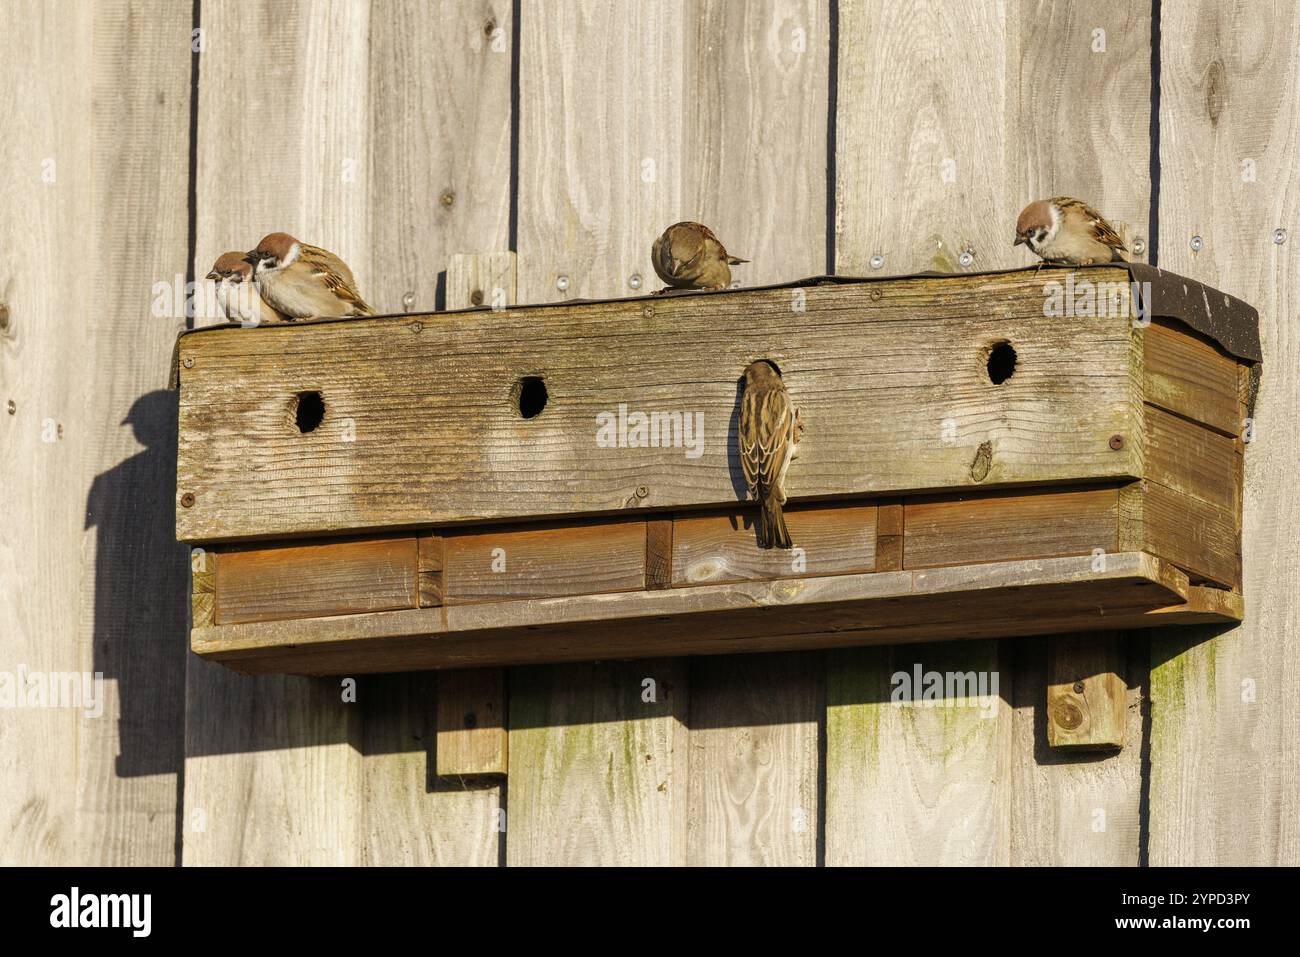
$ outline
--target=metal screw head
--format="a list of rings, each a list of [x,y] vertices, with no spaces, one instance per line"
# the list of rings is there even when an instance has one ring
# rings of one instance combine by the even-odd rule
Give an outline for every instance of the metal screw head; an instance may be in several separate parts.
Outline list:
[[[639,290],[642,285],[642,276],[638,273],[633,273],[628,280],[629,287],[634,290]]]
[[[1146,252],[1146,244],[1144,239],[1138,238],[1133,241],[1132,247],[1135,254],[1142,255]]]
[[[1189,242],[1190,247],[1193,252],[1199,252],[1203,246],[1203,238],[1199,235],[1193,235]]]
[[[561,292],[567,291],[569,287],[569,278],[564,274],[557,276],[555,284],[557,289]]]
[[[1083,680],[1076,680],[1073,685],[1073,691],[1077,694],[1083,694],[1085,687]]]
[[[473,306],[481,306],[484,300],[484,292],[480,289],[474,289],[470,295],[470,301]]]
[[[404,311],[410,311],[414,304],[415,300],[415,295],[413,291],[407,291],[402,298],[402,303]]]
[[[454,204],[455,198],[454,192],[447,190],[442,193],[440,197],[441,204],[445,207],[450,207]]]
[[[183,366],[188,369],[194,367],[194,361],[193,357],[186,357],[183,361]]]
[[[649,494],[649,486],[642,484],[644,485],[638,485],[636,489],[636,496],[639,498],[646,498]]]
[[[410,330],[415,333],[420,333],[423,328],[423,323],[417,320],[409,324]]]
[[[1280,245],[1286,242],[1289,234],[1285,228],[1279,227],[1273,231],[1273,242],[1278,245]]]
[[[1122,435],[1116,434],[1111,436],[1108,443],[1110,448],[1117,451],[1122,449],[1124,446],[1124,439]]]
[[[973,251],[969,250],[965,250],[960,253],[958,261],[962,267],[968,267],[973,263],[974,259]]]
[[[191,492],[187,492],[182,495],[180,501],[182,506],[186,508],[192,507],[195,503],[195,495]]]
[[[877,288],[873,288],[870,293],[870,297],[872,301],[879,301],[882,297],[881,291]]]
[[[884,266],[884,257],[880,254],[876,254],[871,257],[869,262],[870,268],[878,270]]]
[[[651,318],[654,314],[654,310],[653,306],[647,305],[642,309],[642,313],[645,318]]]
[[[7,410],[9,415],[15,415],[17,409],[16,404],[14,400],[10,399],[7,403]]]

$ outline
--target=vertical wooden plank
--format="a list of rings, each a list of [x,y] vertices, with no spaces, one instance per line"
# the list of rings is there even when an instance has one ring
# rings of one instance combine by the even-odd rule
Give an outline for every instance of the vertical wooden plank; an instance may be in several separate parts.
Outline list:
[[[33,1],[15,5],[6,17],[23,27],[0,31],[0,105],[10,133],[0,138],[0,482],[6,495],[0,540],[0,669],[11,688],[27,681],[26,674],[81,671],[83,654],[77,640],[81,581],[79,555],[88,450],[88,415],[82,353],[68,349],[82,338],[84,317],[91,308],[90,285],[81,271],[93,256],[86,226],[93,188],[91,165],[92,94],[81,67],[92,58],[92,19],[75,3],[50,4]],[[23,707],[3,711],[7,772],[0,779],[0,861],[6,864],[80,864],[75,815],[77,735],[88,721],[79,710]]]
[[[678,659],[607,664],[583,664],[512,669],[510,691],[510,799],[507,853],[508,865],[680,865],[686,863],[687,736],[686,732],[687,674],[685,663]]]
[[[462,251],[505,250],[509,242],[512,8],[509,0],[371,2],[369,204],[372,242],[369,272],[374,305],[386,312],[433,310],[439,271],[446,269],[446,306],[453,309],[473,305]],[[459,775],[505,773],[504,676],[499,670],[466,679],[460,673],[396,675],[363,682],[362,717],[363,861],[378,864],[415,863],[496,866],[500,859],[499,816],[505,789],[500,781],[464,781]],[[484,305],[493,306],[495,289],[502,288],[505,303],[514,302],[513,254],[490,252],[472,258],[485,267],[482,275],[472,270],[475,282],[487,286]],[[434,600],[434,575],[422,575],[422,602]],[[456,715],[456,731],[442,735],[442,715]],[[421,569],[438,560],[437,548],[425,546]],[[463,728],[467,712],[475,714],[476,728]]]
[[[1024,863],[1130,865],[1138,861],[1138,813],[1142,789],[1140,700],[1147,686],[1144,669],[1133,669],[1126,640],[1116,633],[1017,640],[1014,646],[1013,790],[1012,861]],[[1132,240],[1142,242],[1144,260],[1150,203],[1151,6],[1119,0],[1061,3],[1035,2],[1018,7],[1020,45],[1008,83],[1018,100],[1016,149],[1012,150],[1013,217],[1031,199],[1062,194],[1080,197],[1099,207]],[[1104,704],[1108,730],[1091,728],[1089,740],[1124,740],[1124,753],[1051,754],[1052,735],[1062,731],[1049,702],[1056,682],[1069,682],[1057,717],[1067,721],[1081,703]],[[1075,697],[1073,683],[1084,676],[1086,694]],[[1093,546],[1110,551],[1114,542],[1104,539]],[[1016,262],[1034,261],[1018,247]]]
[[[371,202],[367,176],[370,153],[370,12],[363,2],[284,3],[255,7],[233,0],[208,0],[201,8],[205,47],[200,57],[197,192],[196,274],[202,276],[220,251],[250,247],[267,231],[284,230],[334,251],[353,266],[361,289],[381,310],[389,304],[377,297],[371,262]],[[350,864],[359,861],[361,757],[356,747],[361,717],[356,699],[346,700],[346,680],[281,677],[248,678],[190,656],[188,669],[183,857],[185,864]],[[271,158],[263,151],[238,145],[264,143],[270,129],[279,147]]]
[[[1124,636],[1126,643],[1123,660],[1127,689],[1124,702],[1124,749],[1117,753],[1082,753],[1053,749],[1048,742],[1049,711],[1044,707],[1044,688],[1049,682],[1049,659],[1053,652],[1051,642],[1040,636],[1014,639],[1015,679],[1012,720],[1014,740],[1012,774],[1011,864],[1031,866],[1137,866],[1141,860],[1141,803],[1143,700],[1146,693],[1147,641],[1142,634]],[[1107,637],[1095,633],[1077,636],[1080,641]]]
[[[176,394],[167,388],[172,345],[185,315],[180,307],[160,316],[149,298],[159,282],[183,286],[187,255],[190,120],[191,10],[184,5],[161,8],[148,0],[119,0],[94,6],[93,96],[95,293],[87,312],[93,364],[87,375],[89,405],[86,516],[88,535],[83,551],[83,669],[105,675],[105,715],[81,732],[78,811],[79,863],[175,865],[176,827],[183,759],[188,550],[174,541]]]
[[[1205,1],[1162,5],[1161,64],[1159,264],[1234,294],[1258,306],[1265,365],[1255,412],[1253,441],[1246,448],[1242,556],[1246,619],[1232,630],[1186,629],[1153,635],[1149,857],[1152,865],[1293,865],[1300,862],[1300,751],[1294,731],[1300,721],[1300,636],[1294,626],[1300,594],[1281,582],[1294,582],[1300,568],[1300,541],[1294,533],[1300,514],[1292,486],[1300,443],[1298,343],[1294,320],[1300,301],[1300,270],[1294,248],[1300,240],[1300,173],[1293,158],[1300,129],[1300,10],[1290,3],[1244,8]],[[1288,230],[1284,242],[1274,241],[1278,228]]]
[[[362,864],[385,866],[497,866],[499,857],[501,819],[499,809],[499,784],[469,785],[435,777],[435,720],[430,703],[438,694],[436,674],[429,673],[362,676],[359,687],[364,713],[361,743],[363,758],[360,860]]]
[[[736,267],[733,278],[743,286],[799,278],[825,270],[829,3],[825,0],[769,0],[744,5],[713,0],[628,4],[564,1],[522,22],[519,211],[520,299],[526,302],[645,293],[660,287],[649,261],[649,245],[664,227],[683,218],[708,222],[732,252],[754,262]],[[807,769],[816,754],[821,681],[789,683],[767,658],[743,667],[752,690],[718,689],[718,700],[700,704],[711,726],[703,738],[693,803],[708,815],[690,852],[695,860],[775,860],[812,863],[814,819],[804,832],[776,825],[813,810],[806,793]],[[512,826],[508,843],[510,862],[551,860],[567,838],[532,821],[523,831],[519,816],[553,796],[563,806],[586,785],[576,779],[582,768],[606,770],[605,737],[576,735],[571,729],[517,728],[512,698],[511,733]],[[610,812],[618,819],[647,819],[667,832],[637,837],[634,848],[650,856],[685,843],[686,815],[664,816],[645,808],[621,806]],[[530,684],[531,694],[555,696],[532,708],[561,714],[582,708],[590,690],[554,678]],[[564,777],[516,779],[516,768],[544,764],[554,749],[579,750],[588,745],[597,750],[572,759]],[[773,746],[762,787],[753,787],[754,766],[728,757],[770,730]],[[654,716],[652,764],[668,763],[667,745],[680,734],[680,716]],[[639,778],[638,755],[616,749],[612,775]],[[686,808],[684,774],[668,782],[672,808]],[[791,723],[781,730],[757,728],[774,714]],[[620,790],[618,800],[648,800],[639,790]],[[605,859],[616,854],[593,850],[582,859]],[[660,397],[642,394],[629,399],[652,404]],[[752,703],[762,697],[770,704],[759,713]],[[649,795],[652,807],[661,807],[661,795]],[[755,204],[755,194],[774,198]]]
[[[827,654],[826,729],[826,864],[836,866],[891,865],[1004,865],[1010,860],[1011,766],[1011,711],[1002,682],[1006,656],[995,639],[834,651]],[[926,682],[936,680],[934,696],[926,698]]]
[[[971,252],[970,271],[1013,266],[1025,260],[1010,246],[1020,193],[1004,158],[1018,135],[1015,86],[1007,83],[1017,61],[1019,19],[1005,2],[927,0],[906,5],[880,0],[841,0],[839,16],[839,76],[836,150],[836,272],[849,275],[902,274],[926,270],[959,271],[962,251]]]
[[[444,672],[439,678],[437,724],[437,772],[439,776],[504,775],[508,769],[507,701],[505,671],[499,668]],[[447,308],[452,309],[482,306],[496,309],[515,303],[517,294],[515,255],[509,251],[479,255],[456,254],[452,256],[447,275]]]
[[[687,863],[696,866],[810,866],[816,863],[819,812],[817,740],[822,702],[824,663],[820,654],[799,653],[766,655],[731,655],[694,659],[691,670],[690,763]]]

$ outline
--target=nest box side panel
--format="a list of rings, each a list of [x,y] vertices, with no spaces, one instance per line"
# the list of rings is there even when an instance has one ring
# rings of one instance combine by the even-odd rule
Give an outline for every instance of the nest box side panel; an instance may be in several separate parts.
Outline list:
[[[746,495],[733,440],[741,371],[757,357],[775,360],[809,427],[787,486],[793,499],[1140,477],[1141,353],[1126,315],[1087,321],[1045,315],[1043,281],[1029,272],[842,284],[258,328],[208,330],[182,338],[177,527],[183,541],[210,541],[734,503]]]

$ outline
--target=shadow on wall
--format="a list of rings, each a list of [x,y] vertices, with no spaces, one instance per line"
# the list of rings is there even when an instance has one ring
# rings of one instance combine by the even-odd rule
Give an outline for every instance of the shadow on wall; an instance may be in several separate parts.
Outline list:
[[[122,425],[131,428],[144,449],[94,479],[86,503],[85,528],[96,529],[93,636],[93,670],[116,682],[120,706],[116,771],[119,777],[178,773],[183,766],[185,670],[188,590],[187,550],[175,540],[173,512],[177,424],[176,393],[158,389],[135,401]]]

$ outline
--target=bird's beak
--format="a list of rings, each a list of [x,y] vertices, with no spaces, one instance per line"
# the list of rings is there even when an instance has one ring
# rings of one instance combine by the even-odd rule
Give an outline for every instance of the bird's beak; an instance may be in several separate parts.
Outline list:
[[[1013,242],[1013,246],[1025,244],[1026,240],[1024,236],[1018,234]]]
[[[206,279],[215,281],[219,279],[218,273],[214,270],[207,274]]]

